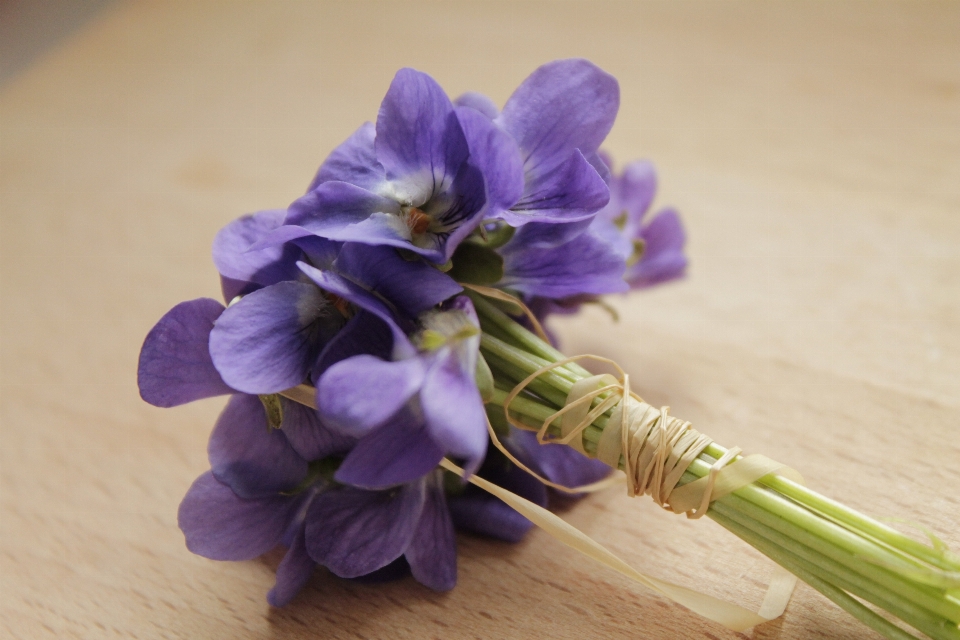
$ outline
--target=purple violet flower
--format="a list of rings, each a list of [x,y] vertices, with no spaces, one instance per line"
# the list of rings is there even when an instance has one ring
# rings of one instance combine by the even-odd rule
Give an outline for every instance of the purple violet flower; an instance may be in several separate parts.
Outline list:
[[[208,449],[212,469],[198,478],[180,505],[179,522],[191,551],[215,560],[245,560],[254,558],[281,544],[289,548],[277,571],[277,582],[267,598],[273,606],[283,606],[302,588],[319,562],[343,578],[372,574],[403,556],[416,580],[436,590],[451,589],[456,580],[455,543],[440,479],[435,470],[389,491],[368,491],[336,484],[322,472],[350,451],[357,440],[324,427],[315,411],[279,396],[266,398],[237,393],[231,397],[212,432]],[[232,392],[214,367],[205,344],[223,305],[209,298],[182,303],[166,314],[148,336],[141,357],[140,380],[142,397],[153,404],[172,406],[204,397]],[[265,404],[278,402],[279,429],[267,415]]]
[[[472,109],[456,109],[441,88],[429,75],[408,68],[398,71],[381,105],[376,125],[365,124],[325,160],[306,195],[291,204],[284,224],[294,227],[278,236],[289,240],[294,234],[313,234],[333,240],[398,247],[417,253],[433,263],[447,263],[458,243],[473,231],[483,218],[495,216],[518,199],[522,189],[522,172],[518,150],[511,139]]]
[[[486,95],[470,92],[458,98],[456,104],[485,115],[513,137],[520,149],[525,181],[522,195],[516,203],[500,216],[511,225],[518,227],[529,222],[569,223],[588,219],[609,201],[609,193],[606,183],[610,173],[597,150],[613,126],[619,106],[619,86],[617,80],[585,59],[567,59],[552,62],[539,67],[516,89],[499,114],[495,104]],[[583,226],[557,228],[556,233],[578,234]]]
[[[612,470],[607,464],[582,454],[572,447],[554,444],[539,444],[535,433],[512,428],[509,438],[505,439],[505,444],[518,459],[537,473],[551,481],[566,487],[584,486],[601,480],[609,475]],[[583,494],[555,493],[559,496],[570,497],[582,497]]]
[[[645,218],[656,193],[657,181],[655,170],[650,161],[638,160],[625,165],[621,174],[613,176],[610,185],[611,199],[607,206],[599,212],[591,225],[592,230],[608,240],[617,252],[625,258],[628,266],[624,278],[632,288],[642,288],[682,277],[688,262],[683,250],[686,238],[677,212],[670,208],[663,209],[645,224]],[[609,157],[603,156],[605,162],[610,163]]]
[[[656,192],[656,176],[652,165],[645,161],[635,161],[626,165],[622,174],[612,176],[610,182],[611,200],[572,240],[563,228],[572,229],[585,223],[578,222],[567,225],[529,224],[519,230],[509,242],[498,250],[504,259],[504,276],[497,286],[519,292],[541,322],[552,313],[568,314],[577,312],[582,304],[596,301],[599,294],[621,292],[631,289],[652,286],[682,277],[688,264],[683,249],[686,237],[678,214],[672,209],[663,209],[645,225],[645,217]],[[603,162],[609,162],[609,157],[601,153]],[[567,239],[558,245],[557,237]]]
[[[531,223],[519,229],[511,240],[498,250],[504,261],[504,275],[498,286],[516,291],[529,298],[539,297],[561,299],[573,296],[623,292],[629,288],[622,278],[626,267],[625,258],[613,249],[608,239],[592,230],[592,225],[560,244],[552,244],[556,231],[561,227],[571,228],[580,223],[565,224]]]
[[[191,552],[216,560],[249,560],[283,544],[289,548],[278,569],[276,585],[267,596],[273,606],[284,606],[304,586],[318,563],[340,577],[353,578],[372,574],[404,556],[416,580],[435,590],[449,590],[456,583],[456,558],[453,528],[438,471],[386,491],[370,491],[336,484],[328,477],[338,458],[350,442],[337,434],[311,428],[308,433],[326,435],[324,444],[313,438],[313,452],[319,459],[311,464],[295,450],[287,430],[271,429],[261,401],[255,396],[237,395],[230,399],[211,436],[209,453],[212,469],[198,478],[181,503],[178,520]],[[314,412],[307,410],[288,419],[295,421],[309,414],[315,422]]]
[[[314,236],[298,237],[281,245],[261,245],[279,226],[279,215],[269,211],[242,218],[224,227],[214,243],[214,257],[222,276],[225,294],[245,294],[218,317],[210,338],[210,352],[216,367],[230,387],[248,393],[275,393],[302,383],[339,358],[385,347],[374,343],[372,338],[383,333],[370,330],[372,320],[355,308],[369,304],[390,319],[414,316],[463,290],[452,279],[421,260],[404,260],[393,248],[339,243]],[[301,265],[331,273],[326,288],[303,272]]]
[[[323,421],[340,432],[360,439],[337,472],[337,481],[368,488],[378,488],[400,483],[422,475],[435,467],[446,454],[465,461],[468,473],[475,471],[483,460],[487,445],[486,417],[475,379],[479,342],[479,323],[469,299],[461,295],[441,311],[428,311],[418,318],[420,326],[412,340],[397,337],[392,361],[372,355],[358,355],[333,364],[320,377],[317,384],[317,403]]]

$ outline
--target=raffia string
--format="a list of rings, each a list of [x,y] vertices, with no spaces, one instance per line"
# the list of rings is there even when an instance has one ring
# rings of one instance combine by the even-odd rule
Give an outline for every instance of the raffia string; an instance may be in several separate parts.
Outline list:
[[[711,502],[772,473],[782,475],[801,483],[802,477],[787,466],[759,454],[738,458],[740,448],[731,448],[713,464],[707,475],[681,487],[675,487],[691,463],[712,443],[711,439],[692,428],[691,423],[669,416],[669,407],[654,408],[631,391],[629,376],[613,360],[590,354],[567,358],[541,367],[514,387],[503,402],[505,418],[516,428],[536,432],[540,444],[566,444],[585,454],[582,435],[585,429],[606,412],[612,410],[597,446],[595,457],[614,468],[622,467],[626,475],[629,496],[650,494],[658,505],[697,519],[705,514]],[[619,372],[620,379],[604,374],[582,379],[573,385],[563,408],[547,417],[538,429],[515,419],[509,409],[512,402],[534,379],[551,370],[582,359],[589,359],[611,365]],[[549,437],[547,431],[557,418],[561,419],[561,437]],[[515,463],[526,469],[492,434],[495,445]],[[569,492],[584,492],[595,490],[593,485],[560,489]],[[541,480],[557,488],[555,484],[535,474]]]
[[[796,582],[795,576],[777,566],[759,611],[755,613],[742,607],[684,587],[639,572],[591,538],[546,509],[474,474],[466,480],[503,501],[560,542],[704,617],[738,633],[781,616],[790,600]],[[315,389],[308,385],[298,385],[279,394],[289,399],[317,410]],[[464,478],[464,470],[444,457],[440,464],[445,469]],[[488,423],[495,445],[503,452],[509,454]],[[603,483],[595,483],[575,490],[590,490]],[[540,478],[552,486],[560,486]],[[580,399],[574,399],[571,405]],[[521,464],[528,472],[532,472]],[[568,491],[575,489],[563,488]]]

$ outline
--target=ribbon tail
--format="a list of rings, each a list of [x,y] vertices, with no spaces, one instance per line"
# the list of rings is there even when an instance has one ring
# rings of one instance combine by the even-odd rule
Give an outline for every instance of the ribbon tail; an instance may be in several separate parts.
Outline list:
[[[788,590],[786,581],[774,581],[775,590],[769,590],[760,614],[739,606],[666,581],[648,576],[636,570],[590,537],[547,510],[474,474],[468,481],[502,500],[554,538],[566,545],[710,620],[739,632],[777,617],[764,615],[777,610],[779,615],[784,610],[792,590],[792,584]],[[462,469],[447,459],[443,459],[440,464],[444,468],[462,477],[464,473]]]

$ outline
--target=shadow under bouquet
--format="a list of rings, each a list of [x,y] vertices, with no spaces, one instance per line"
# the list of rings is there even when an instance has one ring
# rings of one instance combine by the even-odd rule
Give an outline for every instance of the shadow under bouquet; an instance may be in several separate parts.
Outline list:
[[[584,59],[544,64],[519,86],[501,110],[484,95],[469,92],[452,102],[433,78],[409,68],[397,72],[374,123],[365,123],[326,158],[305,194],[288,207],[240,217],[218,232],[212,249],[227,306],[209,297],[185,302],[170,310],[146,336],[137,378],[143,400],[164,408],[222,394],[230,397],[212,432],[208,449],[211,469],[194,482],[180,506],[179,523],[190,551],[217,560],[250,560],[280,545],[287,548],[268,601],[282,607],[305,585],[318,564],[341,578],[374,580],[409,574],[429,588],[446,591],[456,585],[456,528],[516,542],[536,523],[572,546],[714,620],[740,631],[781,614],[792,589],[791,579],[778,581],[758,615],[638,573],[545,510],[552,492],[581,493],[619,481],[631,495],[648,495],[673,512],[710,517],[889,639],[912,637],[895,619],[933,638],[960,638],[960,559],[935,540],[929,546],[804,488],[794,472],[768,459],[725,448],[630,391],[629,376],[595,375],[558,351],[541,325],[551,313],[572,313],[604,294],[621,293],[681,277],[686,267],[684,232],[677,213],[668,208],[648,217],[657,184],[652,164],[637,160],[612,173],[610,159],[599,148],[617,117],[619,90],[615,79]]]

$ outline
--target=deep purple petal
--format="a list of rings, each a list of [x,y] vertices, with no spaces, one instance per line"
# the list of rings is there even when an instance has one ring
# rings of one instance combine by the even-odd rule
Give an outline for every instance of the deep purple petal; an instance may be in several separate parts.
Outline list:
[[[612,250],[610,245],[602,240],[589,229],[566,244],[552,249],[528,249],[516,237],[501,250],[505,263],[505,274],[501,286],[515,289],[527,295],[554,298],[562,298],[583,294],[596,294],[626,291],[627,285],[622,279],[625,268],[625,258]]]
[[[505,249],[508,252],[522,246],[522,250],[537,249],[552,249],[569,242],[584,232],[587,228],[596,223],[596,218],[586,218],[586,219],[563,223],[545,222],[533,222],[525,225],[518,229],[512,241],[514,247]],[[616,232],[616,226],[609,222],[609,226],[613,226]]]
[[[375,239],[385,232],[389,237],[399,239],[409,238],[409,231],[399,219],[400,208],[396,201],[346,182],[335,181],[323,183],[290,205],[284,224],[304,228],[319,236],[342,241],[361,241],[367,231],[375,234],[371,238]]]
[[[426,496],[424,506],[415,532],[405,554],[413,576],[419,582],[432,589],[439,591],[447,591],[455,586],[457,577],[456,546],[453,524],[447,507],[443,487],[434,478],[427,480]]]
[[[449,500],[449,512],[457,529],[491,537],[510,542],[519,542],[534,524],[503,502],[492,496],[470,492]]]
[[[367,488],[384,488],[412,481],[423,476],[436,468],[444,454],[412,411],[404,408],[385,424],[360,440],[344,460],[335,475],[337,482]]]
[[[381,105],[377,120],[375,145],[376,155],[398,192],[398,198],[406,204],[420,206],[452,180],[468,156],[468,148],[458,122],[453,113],[453,106],[441,87],[430,76],[412,69],[406,68],[398,71]]]
[[[377,160],[374,147],[376,132],[374,123],[366,122],[332,152],[322,164],[307,191],[312,191],[324,182],[337,181],[346,182],[376,193],[386,180],[384,169]]]
[[[437,229],[435,233],[427,233],[420,237],[419,242],[424,245],[412,249],[429,260],[438,264],[447,262],[460,242],[473,232],[486,215],[486,184],[481,170],[471,162],[463,163],[449,187],[436,195],[424,207],[424,212],[436,221]]]
[[[396,316],[383,301],[359,285],[329,271],[322,271],[304,263],[299,263],[300,270],[321,288],[342,298],[362,309],[373,314],[386,323],[392,332],[394,343],[393,347],[394,353],[404,356],[415,354],[415,350],[407,338],[405,333],[397,322],[405,319]]]
[[[212,472],[216,479],[229,487],[241,498],[256,498],[294,489],[307,475],[307,461],[299,455],[288,442],[283,432],[269,428],[264,408],[259,398],[253,395],[238,394],[231,397],[218,419],[208,444],[208,453]]]
[[[490,119],[472,108],[462,107],[456,110],[470,149],[470,161],[482,172],[486,187],[486,206],[485,217],[491,218],[509,214],[508,210],[520,199],[524,189],[524,178],[522,158],[516,143],[507,133],[492,123]]]
[[[529,520],[499,499],[471,485],[467,487],[461,495],[449,499],[448,504],[455,526],[460,529],[512,542],[519,541],[533,525]],[[500,455],[496,454],[488,456],[478,474],[493,483],[543,507],[547,507],[547,489],[541,482]]]
[[[180,303],[163,316],[148,334],[140,352],[138,370],[138,384],[141,396],[148,403],[161,407],[172,407],[203,398],[234,392],[222,379],[211,359],[208,346],[209,336],[215,322],[224,310],[223,305],[213,299],[202,298]]]
[[[322,421],[344,434],[360,437],[386,422],[420,389],[424,378],[424,368],[422,362],[416,358],[393,362],[385,361],[370,355],[359,355],[337,363],[324,372],[317,384],[317,402]]]
[[[347,278],[375,292],[404,313],[412,317],[463,291],[462,287],[451,278],[434,267],[420,260],[408,260],[402,257],[393,248],[350,243],[342,247],[335,266],[336,270]]]
[[[267,596],[268,603],[274,607],[282,607],[289,603],[309,581],[314,571],[316,564],[306,551],[304,528],[300,528],[291,545],[276,571],[276,583]]]
[[[338,362],[357,355],[366,354],[385,360],[391,359],[393,343],[393,334],[390,327],[377,316],[361,309],[347,323],[330,341],[323,349],[311,376],[315,384],[329,367]]]
[[[275,393],[300,384],[306,379],[323,345],[342,324],[343,319],[313,284],[298,282],[282,282],[249,294],[226,310],[220,317],[210,335],[210,352],[214,363],[224,380],[234,388],[247,393]]]
[[[498,120],[502,125],[518,142],[525,159],[525,169],[530,174],[541,175],[551,173],[565,160],[573,149],[578,149],[586,155],[595,152],[612,127],[619,107],[619,89],[617,80],[588,61],[581,59],[566,59],[545,64],[532,73],[509,98]]]
[[[343,245],[339,242],[333,241],[313,235],[299,237],[292,242],[302,250],[304,256],[303,261],[304,261],[319,269],[330,269],[338,256]],[[297,276],[295,279],[299,279],[299,270]]]
[[[278,544],[297,506],[297,501],[291,497],[281,496],[258,499],[244,499],[239,497],[227,486],[216,480],[210,471],[198,477],[179,506],[178,523],[185,536],[188,549],[193,553],[215,560],[247,560],[255,558],[270,550]]]
[[[590,217],[608,203],[610,196],[608,186],[597,171],[578,150],[574,150],[560,163],[543,173],[527,172],[527,183],[522,197],[511,209],[510,214],[503,214],[508,223],[517,225],[532,221],[572,222]]]
[[[476,110],[491,120],[495,118],[499,115],[499,109],[495,103],[488,97],[483,94],[476,92],[466,92],[453,101],[457,107],[468,107]]]
[[[483,459],[488,441],[485,412],[479,392],[473,378],[473,369],[465,371],[456,355],[451,354],[438,359],[427,373],[420,396],[421,403],[428,428],[431,437],[446,453],[467,461],[465,469],[469,474],[476,470]]]
[[[521,460],[539,474],[556,483],[570,488],[586,485],[603,479],[611,473],[611,468],[601,461],[587,457],[571,447],[553,444],[542,445],[537,442],[536,433],[514,430],[511,435],[510,440],[515,452]]]
[[[356,443],[355,439],[338,433],[322,424],[318,415],[314,409],[288,399],[281,399],[283,411],[283,420],[281,429],[290,445],[302,458],[308,461],[318,460],[334,454],[345,454]]]
[[[349,487],[339,487],[320,494],[313,502],[307,515],[306,542],[308,552],[315,561],[327,567],[336,575],[349,578],[365,575],[385,566],[400,556],[407,549],[419,521],[425,498],[425,490],[422,482],[415,482],[390,491],[370,491]]]
[[[221,275],[224,298],[228,301],[237,296],[283,280],[295,279],[298,274],[296,263],[302,253],[297,246],[281,244],[254,251],[248,251],[252,246],[265,238],[282,224],[286,214],[285,210],[268,210],[241,217],[222,228],[215,237],[212,250],[214,263]]]

